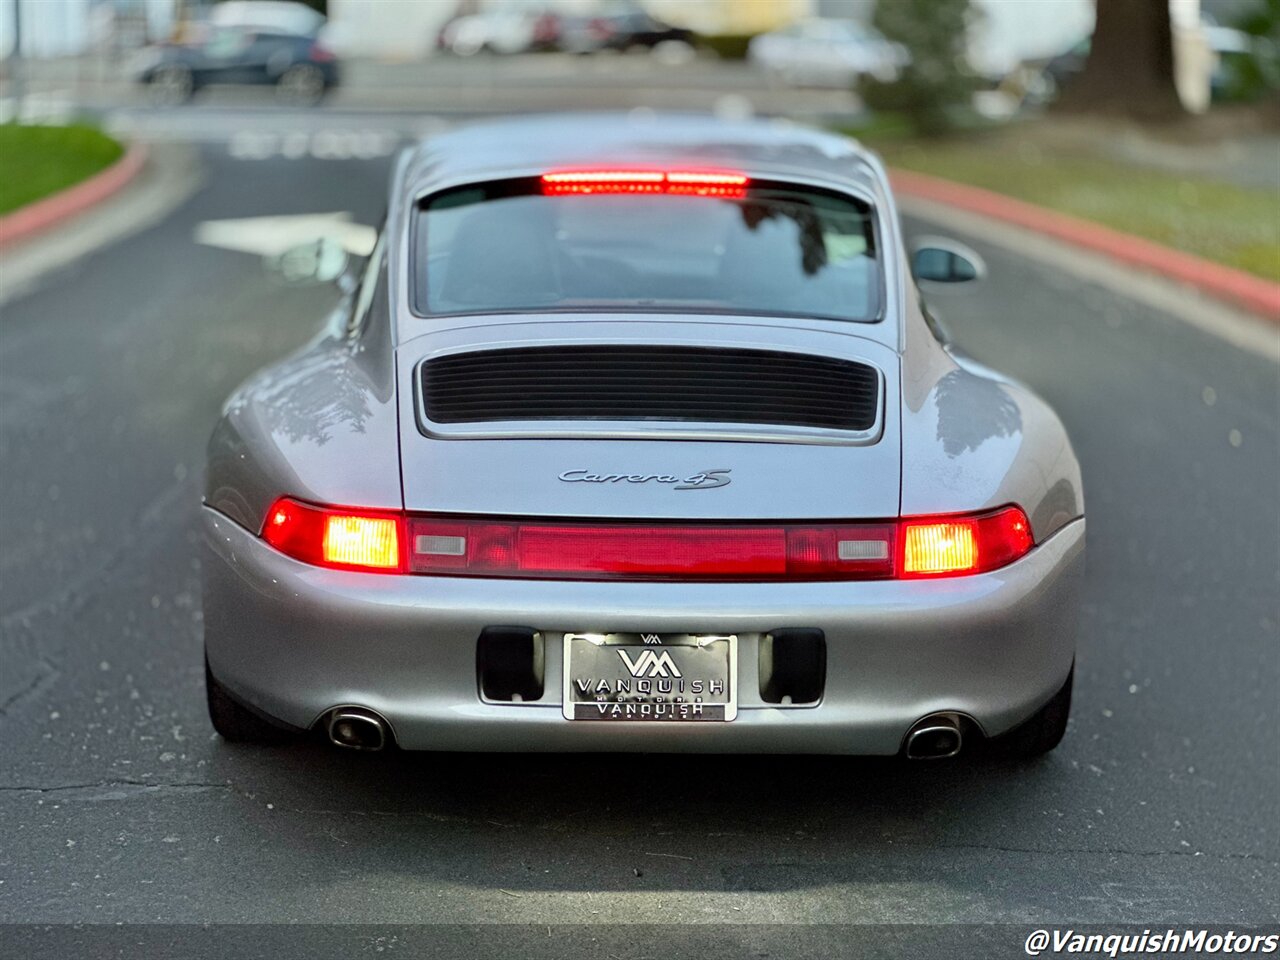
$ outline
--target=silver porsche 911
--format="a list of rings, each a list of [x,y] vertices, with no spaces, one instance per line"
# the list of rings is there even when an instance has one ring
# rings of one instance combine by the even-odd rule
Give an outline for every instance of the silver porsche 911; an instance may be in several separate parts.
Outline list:
[[[950,349],[921,301],[918,285],[976,279],[984,267],[961,245],[933,240],[908,256],[886,173],[875,157],[842,137],[761,121],[576,116],[485,123],[431,138],[399,159],[376,248],[320,335],[299,353],[253,377],[230,398],[211,438],[203,513],[207,691],[213,726],[229,741],[265,741],[314,730],[341,747],[468,751],[703,751],[953,756],[966,744],[1025,758],[1055,747],[1068,721],[1085,529],[1079,466],[1060,421],[1031,391]]]

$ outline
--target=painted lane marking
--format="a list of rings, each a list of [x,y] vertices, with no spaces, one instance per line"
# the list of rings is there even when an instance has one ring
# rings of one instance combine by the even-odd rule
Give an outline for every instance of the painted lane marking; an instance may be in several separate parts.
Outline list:
[[[199,244],[267,257],[278,256],[295,247],[323,238],[339,241],[347,252],[361,257],[371,254],[376,238],[375,227],[351,222],[351,213],[344,211],[327,213],[257,217],[203,221],[196,226],[193,239]]]

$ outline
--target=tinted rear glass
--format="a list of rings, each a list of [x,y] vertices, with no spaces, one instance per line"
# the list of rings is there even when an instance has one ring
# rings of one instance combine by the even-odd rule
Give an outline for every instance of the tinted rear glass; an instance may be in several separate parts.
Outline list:
[[[431,197],[419,211],[416,228],[415,309],[425,315],[525,311],[704,312],[808,316],[866,322],[879,318],[882,282],[871,207],[853,197],[781,184],[753,183],[738,197],[609,194],[546,196],[535,178],[456,188]]]

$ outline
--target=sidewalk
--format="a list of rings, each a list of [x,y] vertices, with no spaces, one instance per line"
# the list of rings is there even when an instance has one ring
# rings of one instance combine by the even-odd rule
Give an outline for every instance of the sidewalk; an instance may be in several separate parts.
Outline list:
[[[59,223],[3,250],[4,269],[0,273],[0,305],[14,300],[39,284],[44,277],[107,245],[159,222],[194,193],[199,186],[203,175],[196,152],[190,147],[172,144],[153,144],[147,149],[146,162],[126,185],[66,222]]]
[[[700,57],[684,65],[661,65],[645,54],[579,56],[556,54],[535,54],[514,56],[438,57],[395,63],[356,58],[342,63],[342,81],[319,109],[384,111],[415,110],[431,113],[477,113],[651,108],[656,110],[749,112],[834,124],[851,122],[862,114],[862,104],[851,90],[800,89],[771,86],[765,76],[745,62]],[[79,106],[96,110],[147,106],[145,92],[126,75],[127,61],[108,63],[89,58],[26,62],[28,95],[33,101],[51,103],[54,114]],[[267,86],[198,92],[195,103],[218,102],[264,103],[273,99]],[[11,95],[7,84],[0,83],[0,101]]]

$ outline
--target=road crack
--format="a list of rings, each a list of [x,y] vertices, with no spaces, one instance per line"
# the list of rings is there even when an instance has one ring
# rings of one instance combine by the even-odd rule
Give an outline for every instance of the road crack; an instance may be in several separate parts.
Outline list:
[[[226,790],[231,791],[235,789],[231,783],[217,783],[201,781],[185,781],[162,783],[138,780],[123,779],[69,784],[41,785],[0,785],[0,793],[32,793],[42,795],[111,790],[126,790],[132,795],[170,791],[185,793],[190,792],[201,792],[209,790]]]
[[[58,678],[61,674],[61,670],[51,661],[46,657],[41,657],[36,664],[36,674],[28,683],[5,699],[0,705],[0,717],[4,717],[24,700],[44,693]]]
[[[17,627],[31,629],[32,621],[54,613],[74,614],[97,595],[117,577],[129,571],[128,565],[122,562],[123,558],[136,554],[138,547],[149,543],[151,537],[161,535],[167,528],[166,524],[176,516],[184,523],[188,516],[176,507],[195,497],[195,478],[186,477],[163,488],[131,526],[132,533],[123,538],[114,550],[106,553],[59,588],[17,609],[0,613],[0,636]]]
[[[1166,850],[1137,850],[1120,847],[1078,847],[1052,848],[1018,847],[993,844],[965,843],[944,843],[934,844],[909,841],[893,840],[892,845],[939,850],[964,850],[999,853],[1034,855],[1084,855],[1093,856],[1102,855],[1155,858],[1170,857],[1200,857],[1257,862],[1272,866],[1280,866],[1280,859],[1274,859],[1263,854],[1243,852],[1229,852],[1221,853],[1188,849]]]

